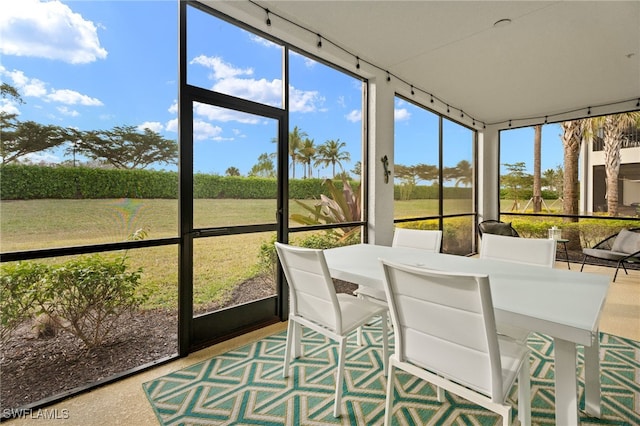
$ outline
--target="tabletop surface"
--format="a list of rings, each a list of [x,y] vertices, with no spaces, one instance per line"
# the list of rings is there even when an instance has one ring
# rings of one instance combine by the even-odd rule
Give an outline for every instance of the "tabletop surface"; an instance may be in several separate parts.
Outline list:
[[[496,319],[579,343],[590,345],[591,338],[597,333],[600,317],[606,298],[609,286],[609,276],[492,260],[429,252],[417,249],[360,244],[325,250],[325,256],[331,275],[335,278],[383,290],[383,274],[380,259],[385,259],[409,265],[444,271],[484,274],[489,276]]]

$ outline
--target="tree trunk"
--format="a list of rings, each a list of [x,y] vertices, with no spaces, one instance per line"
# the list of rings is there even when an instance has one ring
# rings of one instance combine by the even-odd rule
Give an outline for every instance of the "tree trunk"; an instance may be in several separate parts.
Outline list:
[[[606,116],[604,123],[604,155],[606,179],[607,210],[609,216],[618,216],[618,180],[621,161],[622,129],[616,121],[615,116]]]
[[[542,125],[537,125],[533,127],[535,132],[534,137],[534,162],[533,167],[534,171],[533,176],[533,213],[540,213],[542,206],[541,183],[541,133]]]
[[[563,193],[563,214],[570,215],[578,215],[578,164],[580,147],[582,139],[583,128],[581,120],[560,123],[563,130],[562,138],[564,150],[564,170]],[[578,250],[581,248],[579,230],[571,228],[563,231],[563,236],[570,241],[567,245],[569,249]],[[564,222],[578,222],[578,217],[574,218],[564,218]]]

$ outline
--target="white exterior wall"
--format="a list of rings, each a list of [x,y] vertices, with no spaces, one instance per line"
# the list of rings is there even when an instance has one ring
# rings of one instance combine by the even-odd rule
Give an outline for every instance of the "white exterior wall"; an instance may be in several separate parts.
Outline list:
[[[580,209],[588,213],[593,213],[593,192],[587,189],[593,189],[594,182],[593,171],[594,166],[601,166],[605,164],[604,157],[604,151],[592,151],[590,146],[584,144],[581,152],[581,161],[583,161],[581,165],[581,188],[580,192],[582,203]],[[624,205],[640,202],[640,183],[636,182],[623,181],[623,197],[619,201]],[[621,150],[621,164],[640,163],[640,147],[635,148],[625,148]]]

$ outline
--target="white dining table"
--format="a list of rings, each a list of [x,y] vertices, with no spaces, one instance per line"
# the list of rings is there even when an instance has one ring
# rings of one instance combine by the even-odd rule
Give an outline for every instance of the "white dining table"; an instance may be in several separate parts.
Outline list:
[[[370,291],[384,295],[383,272],[380,259],[386,259],[404,264],[445,271],[485,274],[489,276],[496,321],[506,323],[550,336],[554,340],[556,425],[579,425],[578,379],[577,374],[577,345],[584,345],[585,373],[585,413],[600,418],[601,408],[600,366],[599,351],[599,322],[609,289],[609,278],[602,275],[492,260],[428,252],[418,249],[362,244],[324,250],[325,256],[330,273],[333,278],[365,286]]]

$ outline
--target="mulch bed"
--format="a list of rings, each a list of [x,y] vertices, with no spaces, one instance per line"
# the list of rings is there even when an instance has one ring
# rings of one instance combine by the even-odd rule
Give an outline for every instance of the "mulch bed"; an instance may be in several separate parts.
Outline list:
[[[25,323],[5,342],[0,346],[0,412],[7,409],[33,405],[39,401],[71,391],[76,388],[92,384],[126,371],[177,354],[177,312],[169,310],[156,309],[143,311],[120,319],[110,339],[103,345],[89,351],[77,338],[65,331],[58,331],[54,336],[38,337],[34,331],[32,323]],[[199,311],[210,311],[266,297],[274,293],[273,286],[262,279],[253,279],[239,285],[223,303],[213,304]],[[358,286],[336,280],[336,291],[341,292],[351,292]]]

